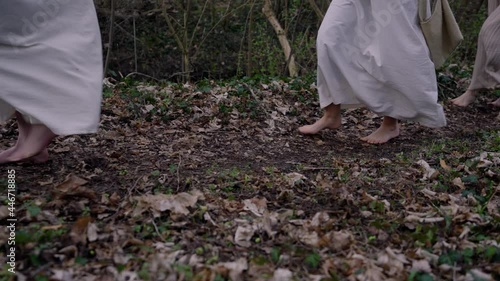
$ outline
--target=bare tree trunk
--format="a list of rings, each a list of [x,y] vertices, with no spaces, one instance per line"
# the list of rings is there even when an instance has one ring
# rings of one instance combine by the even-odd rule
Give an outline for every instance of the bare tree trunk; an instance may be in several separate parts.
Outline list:
[[[111,10],[110,25],[109,36],[107,53],[105,61],[103,76],[106,77],[109,66],[110,57],[111,57],[112,48],[114,31],[114,27],[115,7],[115,0],[110,0],[111,4]]]
[[[190,64],[189,49],[192,45],[189,43],[188,26],[188,19],[190,18],[191,12],[191,0],[185,0],[186,2],[186,7],[184,15],[184,24],[183,43],[185,47],[186,52],[184,52],[183,57],[184,55],[183,64],[183,69],[185,80],[184,82],[190,82],[190,75],[191,69]],[[196,32],[195,30],[193,33]]]
[[[285,60],[286,58],[289,74],[292,77],[296,77],[298,74],[297,66],[295,62],[295,58],[292,52],[292,49],[285,32],[278,21],[274,12],[272,9],[270,0],[264,0],[264,5],[262,11],[271,25],[275,31],[278,37],[281,46],[285,55]]]
[[[186,30],[182,35],[183,37],[181,38],[176,31],[176,27],[174,25],[173,21],[167,13],[167,9],[165,3],[163,3],[162,11],[164,18],[167,23],[169,30],[172,34],[178,46],[182,53],[182,72],[183,82],[188,82],[190,77],[190,67],[189,46],[187,46],[187,37]],[[188,28],[185,26],[183,27],[186,29]]]
[[[253,37],[252,36],[252,27],[254,19],[253,18],[253,10],[255,3],[255,1],[253,1],[250,8],[249,15],[248,23],[247,38],[247,51],[246,62],[247,60],[246,75],[249,77],[251,77],[253,73],[252,54]]]

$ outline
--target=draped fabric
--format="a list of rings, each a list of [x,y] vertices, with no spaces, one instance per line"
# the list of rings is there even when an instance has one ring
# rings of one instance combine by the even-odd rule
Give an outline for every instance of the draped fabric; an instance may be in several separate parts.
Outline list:
[[[479,34],[477,51],[474,68],[472,81],[469,87],[470,90],[488,89],[492,89],[500,87],[500,0],[489,0],[488,5],[489,16],[484,23]]]
[[[409,0],[333,0],[320,27],[317,40],[318,62],[318,87],[321,108],[333,104],[341,104],[343,108],[365,106],[379,115],[388,116],[398,119],[415,121],[429,127],[441,127],[447,124],[442,107],[437,101],[438,95],[434,66],[430,58],[429,51],[419,25],[417,1]]]
[[[46,0],[42,1],[24,0],[0,0],[0,62],[0,123],[12,117],[17,109],[29,122],[44,124],[56,134],[61,135],[92,133],[96,131],[99,121],[102,90],[102,54],[100,33],[93,0]]]

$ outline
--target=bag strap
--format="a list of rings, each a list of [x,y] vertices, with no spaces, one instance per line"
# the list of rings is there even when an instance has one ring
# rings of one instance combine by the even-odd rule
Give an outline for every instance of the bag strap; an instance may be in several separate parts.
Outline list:
[[[421,22],[425,21],[431,16],[429,15],[428,14],[429,0],[418,0],[418,7],[419,17]]]
[[[448,1],[446,0],[418,0],[418,9],[419,17],[421,22],[427,21],[435,12],[436,11],[438,6],[442,6],[445,1],[447,5]]]

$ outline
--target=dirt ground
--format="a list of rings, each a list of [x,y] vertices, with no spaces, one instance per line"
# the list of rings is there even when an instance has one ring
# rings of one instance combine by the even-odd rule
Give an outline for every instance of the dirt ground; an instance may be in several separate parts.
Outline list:
[[[155,116],[146,102],[136,112],[130,110],[129,101],[122,97],[117,89],[105,100],[99,132],[93,135],[58,137],[49,149],[51,160],[41,165],[26,163],[3,166],[1,170],[6,177],[8,169],[16,169],[17,190],[16,213],[19,222],[17,267],[19,280],[389,280],[477,280],[474,274],[498,278],[500,274],[499,222],[498,211],[500,165],[495,159],[500,151],[500,110],[486,105],[492,96],[485,96],[468,108],[458,108],[444,102],[448,125],[440,129],[426,128],[410,122],[402,122],[402,135],[386,144],[370,145],[358,140],[378,127],[381,118],[364,109],[346,110],[341,129],[310,136],[297,134],[297,127],[315,120],[320,114],[313,96],[301,101],[293,91],[276,91],[263,86],[245,96],[224,96],[224,88],[208,92],[184,91],[184,97],[192,103],[188,112],[174,108],[166,113],[176,116],[166,120]],[[1,128],[0,149],[15,143],[16,127],[13,121]],[[484,152],[490,152],[488,168],[480,167],[476,158]],[[425,174],[430,171],[418,160],[422,160],[440,174]],[[5,270],[1,280],[13,279]],[[229,109],[223,112],[220,103],[227,104]],[[242,109],[237,103],[248,99]],[[473,194],[472,200],[463,194]],[[469,258],[467,248],[473,249]],[[255,118],[247,117],[253,111]]]

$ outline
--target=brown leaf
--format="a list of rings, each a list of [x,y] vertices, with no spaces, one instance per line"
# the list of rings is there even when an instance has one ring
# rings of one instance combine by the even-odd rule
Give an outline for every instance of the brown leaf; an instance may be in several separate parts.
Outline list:
[[[252,246],[250,241],[254,234],[256,229],[253,225],[246,225],[244,226],[238,226],[235,234],[234,241],[237,245],[244,247],[248,247]]]
[[[90,223],[87,228],[87,234],[88,240],[89,242],[93,242],[97,240],[98,236],[97,232],[98,230],[97,225],[94,223]]]
[[[463,182],[460,177],[458,177],[454,179],[453,178],[452,182],[454,185],[462,189],[465,189],[465,186]]]
[[[430,166],[427,162],[423,160],[420,160],[416,163],[419,165],[423,168],[424,172],[424,175],[423,180],[427,180],[428,179],[432,180],[436,178],[439,174],[439,171],[430,167]]]
[[[280,268],[276,269],[271,280],[272,281],[287,281],[292,280],[293,275],[291,271],[287,269],[283,268]]]
[[[2,220],[7,217],[9,216],[10,212],[8,207],[4,205],[2,206],[0,206],[0,219],[2,219]]]
[[[84,185],[88,182],[87,181],[76,176],[72,174],[68,175],[64,182],[58,185],[56,188],[61,191],[67,191],[75,188],[76,187]]]
[[[121,197],[115,192],[109,197],[109,204],[111,204],[113,206],[118,206],[121,201]]]
[[[40,229],[43,230],[57,230],[63,227],[64,226],[60,224],[58,225],[52,225],[44,226]]]
[[[56,194],[57,192],[56,198],[63,199],[70,197],[80,197],[87,198],[94,201],[98,198],[96,192],[84,186],[88,182],[83,179],[72,174],[70,174],[63,183],[59,184],[55,189]]]
[[[68,146],[66,146],[57,148],[51,150],[52,152],[57,153],[69,152],[72,149]]]
[[[262,199],[257,198],[253,198],[251,199],[247,199],[243,201],[244,206],[243,209],[251,212],[258,217],[262,217],[265,212],[267,212],[267,202],[266,198],[260,198]]]
[[[229,271],[228,276],[229,274],[230,280],[236,281],[240,281],[243,280],[243,271],[247,270],[248,268],[248,263],[246,259],[245,258],[241,258],[233,262],[231,262],[219,263],[216,267],[225,269]]]
[[[452,169],[451,167],[447,165],[445,161],[442,159],[440,159],[440,165],[443,169],[447,171],[451,171]]]
[[[203,199],[203,194],[199,191],[194,190],[191,194],[183,192],[178,194],[170,195],[165,194],[147,195],[136,197],[135,196],[135,200],[139,203],[134,211],[134,216],[138,216],[144,212],[145,210],[150,209],[155,217],[160,216],[160,213],[168,210],[174,213],[184,215],[188,215],[190,212],[188,207],[193,207],[199,199]]]
[[[413,260],[412,265],[412,271],[420,272],[424,272],[431,273],[432,271],[429,262],[426,260]]]
[[[336,251],[338,251],[348,249],[353,242],[354,241],[354,237],[351,232],[350,232],[346,230],[342,230],[340,231],[336,231],[330,232],[323,236],[322,239],[323,243],[327,243],[328,246]]]
[[[69,235],[74,243],[76,244],[80,243],[84,245],[87,243],[87,229],[91,221],[91,217],[81,217],[74,223],[71,229],[71,231]]]

